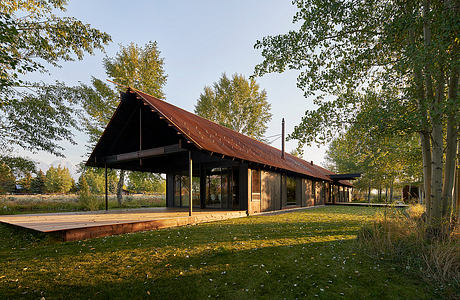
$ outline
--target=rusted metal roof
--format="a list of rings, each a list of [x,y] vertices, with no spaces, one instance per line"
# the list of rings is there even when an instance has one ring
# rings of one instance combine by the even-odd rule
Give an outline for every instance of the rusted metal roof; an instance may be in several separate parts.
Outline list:
[[[327,181],[332,181],[327,175],[335,173],[294,156],[286,153],[284,160],[281,156],[281,151],[271,146],[252,138],[194,114],[140,91],[131,88],[127,91],[137,94],[141,98],[163,117],[182,134],[187,140],[195,145],[198,149],[205,150],[217,155],[221,155],[259,164],[263,166],[281,169],[316,178]],[[350,185],[345,183],[341,184]]]

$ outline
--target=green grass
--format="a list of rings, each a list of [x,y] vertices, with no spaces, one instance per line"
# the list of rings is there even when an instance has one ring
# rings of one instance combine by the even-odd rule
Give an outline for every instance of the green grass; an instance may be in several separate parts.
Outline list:
[[[333,207],[329,206],[279,215],[258,216],[163,230],[122,235],[77,242],[63,243],[0,224],[0,298],[53,299],[69,298],[76,299],[116,299],[139,298],[166,299],[202,299],[207,298],[240,299],[294,299],[298,298],[327,299],[436,299],[444,297],[436,287],[421,281],[417,272],[392,263],[384,258],[376,259],[357,248],[356,233],[363,224],[372,220],[379,209],[363,207]]]

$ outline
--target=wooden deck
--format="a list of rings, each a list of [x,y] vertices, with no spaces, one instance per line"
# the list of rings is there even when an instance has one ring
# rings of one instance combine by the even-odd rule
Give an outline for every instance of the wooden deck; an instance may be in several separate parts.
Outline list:
[[[165,208],[149,208],[122,210],[83,212],[53,213],[39,214],[7,215],[0,215],[0,222],[44,233],[50,234],[64,241],[73,241],[125,233],[158,229],[179,226],[243,217],[247,215],[245,211],[215,210],[194,210],[193,215],[189,218],[187,209],[173,208]]]

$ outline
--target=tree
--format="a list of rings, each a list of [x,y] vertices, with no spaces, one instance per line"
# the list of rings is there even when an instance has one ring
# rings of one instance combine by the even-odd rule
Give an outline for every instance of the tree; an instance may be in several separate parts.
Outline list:
[[[21,185],[24,192],[29,193],[31,190],[32,177],[31,173],[27,172],[19,181],[19,185]]]
[[[10,154],[6,155],[0,155],[0,162],[2,162],[8,166],[12,171],[16,178],[17,177],[23,177],[27,174],[34,173],[36,172],[36,163],[33,161],[27,158],[14,156]]]
[[[46,177],[42,170],[39,170],[39,171],[36,176],[37,177],[32,178],[31,183],[31,192],[37,194],[41,194],[45,193],[45,185]]]
[[[100,168],[93,168],[89,167],[85,168],[81,175],[79,181],[84,176],[86,182],[87,182],[89,189],[92,194],[101,194],[105,193],[105,173],[104,175],[105,170]],[[107,175],[108,181],[108,192],[116,192],[118,178],[115,170],[109,170]]]
[[[165,181],[159,174],[155,174],[144,172],[130,172],[128,176],[129,181],[128,185],[128,189],[136,193],[140,193],[165,192]]]
[[[54,14],[63,12],[67,4],[66,0],[18,1],[7,0],[0,3],[0,41],[2,45],[0,53],[0,145],[3,150],[16,146],[33,151],[43,150],[58,155],[62,155],[62,148],[57,143],[63,140],[72,141],[72,135],[70,127],[75,126],[74,112],[72,94],[62,83],[51,84],[37,83],[26,80],[26,76],[32,72],[47,73],[47,66],[59,66],[60,61],[71,61],[77,59],[82,59],[85,53],[93,54],[96,49],[102,50],[104,46],[110,42],[110,36],[72,17],[64,17]]]
[[[335,139],[331,142],[326,153],[326,160],[328,168],[338,173],[361,173],[362,175],[353,185],[360,190],[370,190],[372,187],[381,191],[382,187],[390,190],[390,200],[393,193],[393,187],[395,183],[418,182],[422,176],[422,164],[419,143],[416,135],[408,136],[400,136],[396,135],[392,136],[378,137],[369,135],[367,131],[359,127],[352,126],[346,133]]]
[[[66,167],[62,167],[59,164],[57,168],[52,166],[47,170],[46,175],[45,185],[45,189],[47,193],[68,193],[72,186],[72,178],[69,171]]]
[[[10,193],[14,191],[15,189],[15,183],[16,179],[11,169],[11,168],[4,163],[0,161],[0,194]]]
[[[315,141],[326,141],[355,122],[377,134],[385,134],[389,132],[397,132],[408,134],[415,132],[419,134],[423,160],[424,185],[426,193],[427,214],[431,232],[435,237],[446,231],[445,220],[449,218],[452,211],[452,194],[460,102],[458,95],[459,76],[459,6],[457,1],[411,1],[391,2],[378,0],[351,2],[341,2],[298,0],[294,2],[298,9],[293,21],[302,23],[298,30],[276,36],[265,37],[254,46],[262,51],[264,61],[255,68],[256,75],[262,75],[268,72],[282,72],[287,68],[302,71],[298,79],[298,86],[304,90],[307,96],[314,95],[318,109],[307,112],[290,137],[299,139],[300,144]],[[367,112],[357,119],[359,110]]]
[[[253,78],[248,80],[242,75],[234,74],[230,80],[224,72],[218,82],[214,83],[212,87],[206,86],[195,106],[195,113],[203,117],[229,128],[257,139],[261,140],[267,128],[267,123],[271,120],[270,105],[267,100],[267,94],[265,90],[259,91],[260,87]]]
[[[126,46],[121,46],[119,51],[114,58],[105,57],[104,62],[104,67],[109,78],[117,83],[139,89],[158,98],[164,98],[163,88],[166,82],[167,78],[164,71],[164,59],[160,57],[160,53],[156,42],[149,42],[143,48],[133,43]],[[119,100],[118,93],[124,89],[120,87],[113,89],[107,84],[98,79],[93,77],[92,80],[92,86],[82,84],[79,91],[85,113],[82,117],[85,130],[88,134],[90,138],[89,143],[89,149],[92,149],[100,137],[114,112]],[[121,170],[119,174],[119,179],[117,189],[117,198],[120,206],[122,201],[122,190],[124,185],[125,171]]]

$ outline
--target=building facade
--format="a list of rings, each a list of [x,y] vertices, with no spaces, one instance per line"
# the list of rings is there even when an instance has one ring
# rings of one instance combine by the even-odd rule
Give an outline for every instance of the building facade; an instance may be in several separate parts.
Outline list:
[[[89,166],[166,174],[166,206],[171,207],[190,207],[190,201],[193,207],[204,209],[218,209],[245,210],[250,214],[296,207],[320,205],[330,202],[349,201],[351,184],[341,178],[334,178],[337,174],[268,145],[227,128],[137,90],[128,87],[126,92],[121,94],[121,102],[87,162]]]

